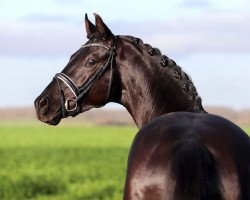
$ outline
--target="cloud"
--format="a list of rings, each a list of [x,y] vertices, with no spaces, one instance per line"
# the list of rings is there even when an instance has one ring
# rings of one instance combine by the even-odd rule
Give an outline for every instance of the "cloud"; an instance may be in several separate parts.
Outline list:
[[[191,9],[189,8],[194,9],[212,9],[213,7],[212,3],[210,2],[212,1],[204,0],[184,0],[186,1],[182,1],[179,5],[181,7]]]
[[[250,19],[250,15],[227,14],[223,13],[216,13],[210,14],[204,12],[202,16],[193,16],[179,17],[172,20],[157,22],[148,22],[136,24],[116,25],[116,29],[120,32],[125,32],[125,29],[130,29],[132,34],[137,34],[146,42],[159,48],[165,52],[169,52],[173,55],[182,56],[198,52],[228,52],[233,53],[250,52],[250,40],[248,39],[250,34],[250,27],[246,25]],[[130,27],[134,27],[133,31]]]
[[[54,0],[56,3],[61,4],[76,4],[78,7],[80,3],[80,5],[85,1],[81,0]]]
[[[1,24],[0,27],[1,30],[5,30],[4,32],[0,32],[0,40],[1,46],[0,51],[0,55],[25,56],[60,56],[71,53],[81,46],[85,38],[83,24],[79,25],[72,24],[52,23],[37,23],[19,23],[12,26],[11,27],[7,24]]]
[[[249,38],[250,32],[250,27],[245,25],[250,21],[250,15],[217,13],[203,13],[203,16],[189,16],[160,21],[128,22],[115,22],[108,24],[112,31],[117,34],[130,34],[141,38],[146,42],[161,49],[164,52],[170,52],[171,55],[183,56],[197,52],[250,52],[250,42]],[[5,30],[0,33],[0,42],[1,44],[0,55],[35,56],[60,56],[70,54],[86,41],[83,20],[77,23],[73,22],[63,23],[65,16],[36,16],[31,21],[29,16],[20,23],[12,24],[0,24],[0,30]]]
[[[54,23],[70,23],[74,24],[76,22],[76,18],[74,16],[62,14],[44,14],[32,13],[34,14],[30,14],[23,17],[19,20],[20,22],[31,23],[49,23],[47,24]]]

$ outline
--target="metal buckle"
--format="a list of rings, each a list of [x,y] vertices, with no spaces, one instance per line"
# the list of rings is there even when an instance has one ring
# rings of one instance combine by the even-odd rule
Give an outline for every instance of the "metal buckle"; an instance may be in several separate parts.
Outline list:
[[[69,112],[75,111],[77,108],[77,104],[78,106],[77,101],[74,100],[76,99],[67,99],[66,98],[65,102],[64,106],[65,104],[65,109]],[[75,107],[72,109],[70,109],[70,102],[74,102],[75,103]]]

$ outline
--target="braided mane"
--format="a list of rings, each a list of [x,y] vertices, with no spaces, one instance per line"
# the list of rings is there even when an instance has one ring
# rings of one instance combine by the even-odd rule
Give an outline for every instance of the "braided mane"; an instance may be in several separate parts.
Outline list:
[[[165,55],[162,55],[161,51],[157,48],[154,48],[150,45],[145,43],[140,39],[133,36],[128,35],[124,35],[124,39],[128,41],[137,47],[139,47],[139,44],[143,44],[143,45],[147,50],[150,56],[158,56],[160,57],[158,66],[164,68],[165,70],[169,70],[171,76],[177,81],[181,88],[183,92],[187,95],[192,107],[189,107],[190,111],[194,111],[198,112],[202,109],[202,101],[194,85],[190,76],[183,71],[181,67],[176,64],[173,60],[169,58]]]

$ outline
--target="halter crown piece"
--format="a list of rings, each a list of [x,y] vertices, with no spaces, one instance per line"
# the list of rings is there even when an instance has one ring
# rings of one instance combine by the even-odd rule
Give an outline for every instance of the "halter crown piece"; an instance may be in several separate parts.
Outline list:
[[[87,44],[82,46],[82,48],[93,47],[101,47],[106,49],[109,56],[108,58],[98,69],[79,89],[74,82],[70,77],[63,73],[57,73],[54,77],[58,85],[60,91],[61,97],[61,101],[62,117],[66,117],[70,115],[74,116],[81,112],[81,108],[78,103],[78,102],[84,98],[85,94],[89,91],[92,86],[105,72],[108,68],[110,65],[110,77],[107,96],[104,104],[96,107],[101,107],[105,105],[108,101],[110,96],[113,79],[113,59],[115,55],[116,43],[114,43],[112,47],[109,47],[102,44],[96,43],[90,43],[92,44]],[[70,90],[73,93],[74,97],[73,99],[67,99],[66,100],[65,95],[60,82],[63,82]],[[70,108],[70,104],[72,104],[75,106],[72,108]]]

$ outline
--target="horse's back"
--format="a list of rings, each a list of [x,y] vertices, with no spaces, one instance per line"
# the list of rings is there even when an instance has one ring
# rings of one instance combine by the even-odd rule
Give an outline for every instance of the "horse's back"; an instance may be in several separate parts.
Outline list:
[[[164,115],[153,120],[142,128],[138,133],[135,138],[130,152],[125,190],[125,200],[136,199],[140,200],[151,199],[159,200],[178,199],[233,199],[250,199],[249,193],[250,167],[250,146],[249,137],[237,126],[231,122],[221,117],[202,113],[194,113],[178,112]]]

